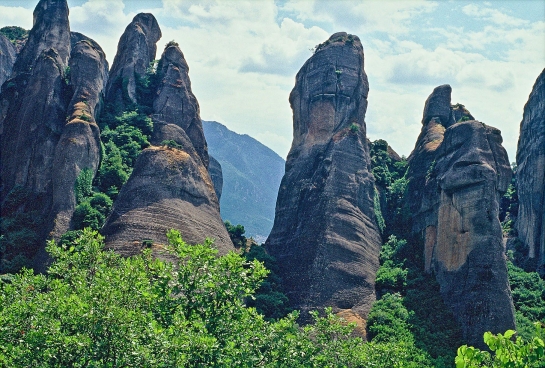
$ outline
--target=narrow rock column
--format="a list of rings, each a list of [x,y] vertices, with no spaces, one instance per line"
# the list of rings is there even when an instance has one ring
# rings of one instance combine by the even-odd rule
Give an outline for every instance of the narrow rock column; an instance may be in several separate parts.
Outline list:
[[[268,251],[277,259],[285,290],[293,307],[301,309],[303,321],[308,318],[307,310],[332,306],[334,310],[359,322],[359,330],[362,334],[367,315],[375,299],[374,281],[379,264],[378,257],[381,244],[381,239],[373,209],[374,179],[370,171],[370,160],[366,138],[365,116],[369,86],[364,69],[363,49],[359,37],[337,32],[320,46],[297,74],[295,86],[290,95],[290,102],[293,112],[294,139],[286,163],[286,171],[279,190],[274,225],[266,244]]]

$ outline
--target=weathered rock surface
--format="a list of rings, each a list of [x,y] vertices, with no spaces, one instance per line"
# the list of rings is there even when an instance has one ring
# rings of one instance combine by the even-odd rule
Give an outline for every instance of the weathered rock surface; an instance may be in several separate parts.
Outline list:
[[[208,167],[208,156],[207,145],[202,126],[198,102],[191,90],[191,84],[188,73],[189,68],[182,52],[177,45],[170,45],[165,48],[160,61],[157,72],[164,82],[159,86],[153,106],[155,114],[162,120],[179,126],[185,131],[193,146],[196,150],[204,165]]]
[[[450,104],[450,85],[436,88],[426,103],[423,120],[423,127],[415,148],[409,159],[409,195],[408,202],[413,220],[413,233],[424,242],[425,269],[435,273],[446,305],[450,307],[462,330],[465,341],[471,345],[483,347],[482,335],[486,331],[499,332],[515,328],[514,311],[507,275],[506,261],[499,218],[499,206],[501,195],[507,190],[512,174],[506,152],[501,144],[502,140],[500,131],[475,120],[468,120],[470,115],[466,110],[460,115],[465,118],[454,124],[454,110],[459,108]],[[451,108],[451,115],[445,112]]]
[[[519,203],[519,213],[516,225],[518,236],[527,249],[528,257],[537,261],[537,268],[541,276],[545,275],[545,69],[537,79],[524,109],[524,113],[520,128],[520,135],[518,143],[516,162],[517,162],[517,183]]]
[[[72,215],[76,205],[74,186],[77,177],[84,168],[96,173],[100,160],[100,132],[95,120],[104,98],[104,91],[108,76],[108,65],[103,50],[96,42],[80,34],[72,33],[72,49],[69,66],[70,70],[70,83],[74,92],[67,110],[68,122],[64,127],[63,132],[56,147],[55,158],[53,165],[53,206],[49,221],[54,224],[51,234],[54,238],[58,238],[69,229]]]
[[[356,314],[365,320],[375,298],[374,282],[379,263],[378,258],[381,240],[373,209],[374,179],[370,171],[370,164],[364,119],[367,106],[368,83],[364,68],[363,48],[358,37],[341,32],[331,36],[304,65],[297,75],[295,86],[290,95],[290,103],[293,110],[294,137],[278,196],[274,226],[266,243],[268,251],[277,259],[285,290],[293,307],[304,310],[332,306],[336,312]]]
[[[68,17],[69,11],[66,0],[40,0],[33,13],[34,21],[26,43],[18,56],[13,69],[13,77],[23,73],[31,73],[35,75],[34,64],[39,62],[40,57],[49,50],[55,50],[61,65],[65,67],[68,65],[68,61],[70,54],[70,30]]]
[[[10,77],[14,63],[15,63],[16,51],[15,47],[12,44],[4,35],[0,34],[0,86]]]
[[[199,116],[198,103],[191,92],[187,65],[179,48],[173,45],[166,48],[159,63],[161,80],[154,103],[156,113],[152,117],[154,125],[153,134],[150,142],[153,146],[144,150],[138,158],[131,176],[120,192],[112,211],[102,231],[106,238],[106,245],[124,255],[132,255],[140,252],[146,239],[152,241],[154,253],[163,258],[170,258],[161,252],[161,245],[167,244],[166,232],[171,229],[180,230],[184,240],[191,244],[201,243],[208,237],[215,239],[215,245],[223,255],[234,248],[220,216],[219,207],[213,184],[207,169],[208,157],[204,135],[201,142],[198,132],[202,133],[202,124]],[[188,136],[186,129],[191,132],[193,136]],[[163,145],[166,140],[170,145]],[[193,143],[198,143],[197,150]]]
[[[103,93],[107,64],[103,52],[94,41],[88,39],[76,42],[70,58],[71,45],[67,1],[41,0],[34,11],[34,26],[30,32],[27,42],[17,58],[12,74],[0,96],[2,109],[0,133],[2,156],[1,168],[2,188],[2,202],[6,199],[12,191],[24,190],[26,197],[15,210],[21,213],[31,213],[40,228],[35,248],[27,250],[26,258],[35,257],[33,266],[38,270],[43,270],[46,255],[43,249],[46,238],[59,236],[69,228],[70,219],[75,206],[74,183],[80,171],[86,167],[96,172],[100,157],[99,131],[94,121],[95,111]]]
[[[210,176],[213,183],[214,189],[219,202],[221,200],[221,196],[223,187],[223,177],[221,164],[213,157],[209,155],[209,161],[210,159],[208,170]]]
[[[135,16],[132,21],[126,28],[119,41],[117,52],[110,73],[110,78],[107,85],[106,92],[107,100],[118,107],[119,111],[123,111],[130,104],[137,103],[136,94],[137,78],[145,75],[147,69],[156,56],[156,44],[162,35],[158,24],[154,16],[148,13],[140,13]]]

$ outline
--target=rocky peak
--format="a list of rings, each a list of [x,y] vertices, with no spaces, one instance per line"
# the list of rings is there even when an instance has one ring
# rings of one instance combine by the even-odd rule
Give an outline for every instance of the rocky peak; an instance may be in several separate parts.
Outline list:
[[[25,45],[18,56],[13,69],[13,75],[14,77],[21,73],[27,73],[32,71],[35,63],[43,52],[52,49],[58,54],[60,63],[63,67],[67,67],[70,54],[70,29],[68,16],[69,12],[68,5],[66,0],[40,0],[33,13],[34,19],[33,26],[29,34],[28,39]]]
[[[519,209],[516,227],[520,241],[524,244],[529,258],[537,263],[537,268],[541,275],[545,275],[545,196],[544,192],[545,184],[545,68],[538,77],[527,102],[524,108],[523,118],[520,125],[520,135],[518,143],[516,160],[517,164],[517,183],[519,203]]]
[[[373,208],[374,185],[365,131],[365,114],[367,106],[368,83],[364,68],[363,49],[358,37],[338,32],[318,47],[315,53],[298,72],[295,86],[290,95],[290,102],[293,112],[294,139],[286,164],[286,172],[280,185],[273,228],[266,243],[268,251],[277,259],[285,290],[293,307],[306,311],[332,305],[337,313],[354,313],[363,322],[375,299],[374,282],[379,263],[378,258],[381,241]]]
[[[500,332],[509,329],[514,329],[514,310],[508,284],[506,263],[499,219],[499,201],[502,193],[506,191],[512,175],[506,151],[502,146],[502,138],[499,130],[474,120],[472,116],[462,104],[450,105],[451,86],[445,85],[436,88],[427,100],[424,110],[422,131],[408,160],[408,176],[409,182],[407,204],[411,210],[413,235],[424,243],[424,266],[426,271],[435,273],[446,305],[450,307],[463,331],[465,341],[472,345],[483,347],[482,334],[486,331]]]
[[[15,48],[8,38],[1,34],[0,35],[0,86],[9,78],[12,72],[13,65],[15,61],[16,54],[16,50]]]
[[[182,52],[176,43],[167,45],[160,59],[157,72],[161,79],[153,106],[156,119],[169,122],[178,126],[184,130],[198,154],[204,165],[208,167],[209,161],[206,140],[204,135],[198,102],[191,89],[191,84],[188,73],[189,68]]]
[[[110,77],[106,91],[107,100],[117,106],[119,111],[123,111],[127,105],[137,103],[136,94],[137,78],[145,75],[147,69],[156,56],[156,43],[161,38],[162,34],[158,24],[153,14],[141,13],[135,16],[132,21],[126,28],[119,41],[117,52],[110,73]]]

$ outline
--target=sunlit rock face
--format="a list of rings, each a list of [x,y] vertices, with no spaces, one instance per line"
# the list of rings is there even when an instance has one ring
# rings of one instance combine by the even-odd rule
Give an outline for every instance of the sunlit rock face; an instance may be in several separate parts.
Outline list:
[[[519,202],[519,213],[516,225],[518,237],[525,247],[528,257],[537,263],[537,269],[541,275],[545,275],[545,69],[537,79],[524,109],[523,119],[520,126],[520,135],[518,144],[516,161],[517,165],[517,186]]]
[[[501,147],[502,140],[500,131],[475,120],[457,123],[446,130],[437,161],[437,175],[439,187],[439,202],[436,241],[432,254],[431,262],[441,288],[441,292],[446,303],[453,311],[462,329],[465,340],[472,344],[483,346],[482,336],[487,330],[496,333],[515,328],[514,309],[508,281],[505,254],[499,217],[499,207],[501,195],[507,190],[512,174],[506,151]]]
[[[162,250],[167,243],[166,232],[171,229],[179,230],[184,240],[190,244],[203,243],[208,237],[215,240],[214,244],[223,255],[234,248],[220,215],[219,203],[214,186],[208,170],[208,157],[206,141],[203,134],[198,102],[192,92],[188,72],[188,67],[182,52],[177,45],[168,45],[159,62],[158,72],[161,81],[155,93],[153,123],[152,147],[145,149],[139,156],[128,182],[124,185],[102,230],[107,246],[124,255],[132,255],[140,253],[143,247],[152,242],[154,254],[164,259],[169,259],[168,255]]]
[[[513,305],[508,282],[505,254],[499,217],[499,205],[501,196],[507,190],[512,174],[506,151],[501,145],[502,139],[500,131],[475,120],[471,114],[461,104],[451,105],[451,88],[447,84],[436,88],[426,102],[422,123],[423,127],[414,150],[409,157],[407,205],[411,213],[413,235],[423,243],[425,271],[435,273],[446,305],[450,307],[462,330],[465,341],[473,345],[483,347],[482,334],[487,331],[500,332],[515,327]]]
[[[365,116],[369,87],[364,68],[363,48],[358,37],[341,32],[331,36],[304,65],[297,75],[295,86],[290,95],[290,102],[293,112],[294,139],[286,163],[286,172],[279,189],[274,225],[266,244],[268,251],[277,259],[285,290],[293,307],[303,310],[303,320],[310,309],[332,306],[336,311],[356,315],[363,324],[375,298],[374,286],[381,240],[373,209],[374,179],[370,171],[370,161],[366,136]]]

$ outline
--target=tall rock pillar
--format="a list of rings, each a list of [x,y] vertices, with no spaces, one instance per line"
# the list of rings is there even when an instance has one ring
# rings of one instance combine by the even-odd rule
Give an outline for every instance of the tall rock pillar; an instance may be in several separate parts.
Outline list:
[[[331,306],[345,316],[355,314],[357,319],[365,319],[375,299],[374,282],[379,263],[381,239],[373,209],[374,179],[370,171],[370,160],[366,138],[365,116],[369,86],[365,72],[363,48],[358,37],[344,33],[336,33],[320,46],[297,74],[295,86],[290,95],[290,102],[293,112],[293,143],[286,162],[286,172],[282,180],[278,195],[274,225],[266,244],[267,249],[277,260],[285,291],[293,307],[306,311],[317,308]]]
[[[545,275],[545,68],[536,81],[524,110],[523,119],[520,126],[520,135],[518,144],[516,161],[517,165],[517,172],[516,176],[519,202],[519,213],[516,225],[518,236],[526,248],[528,257],[537,261],[537,269],[541,276]]]

